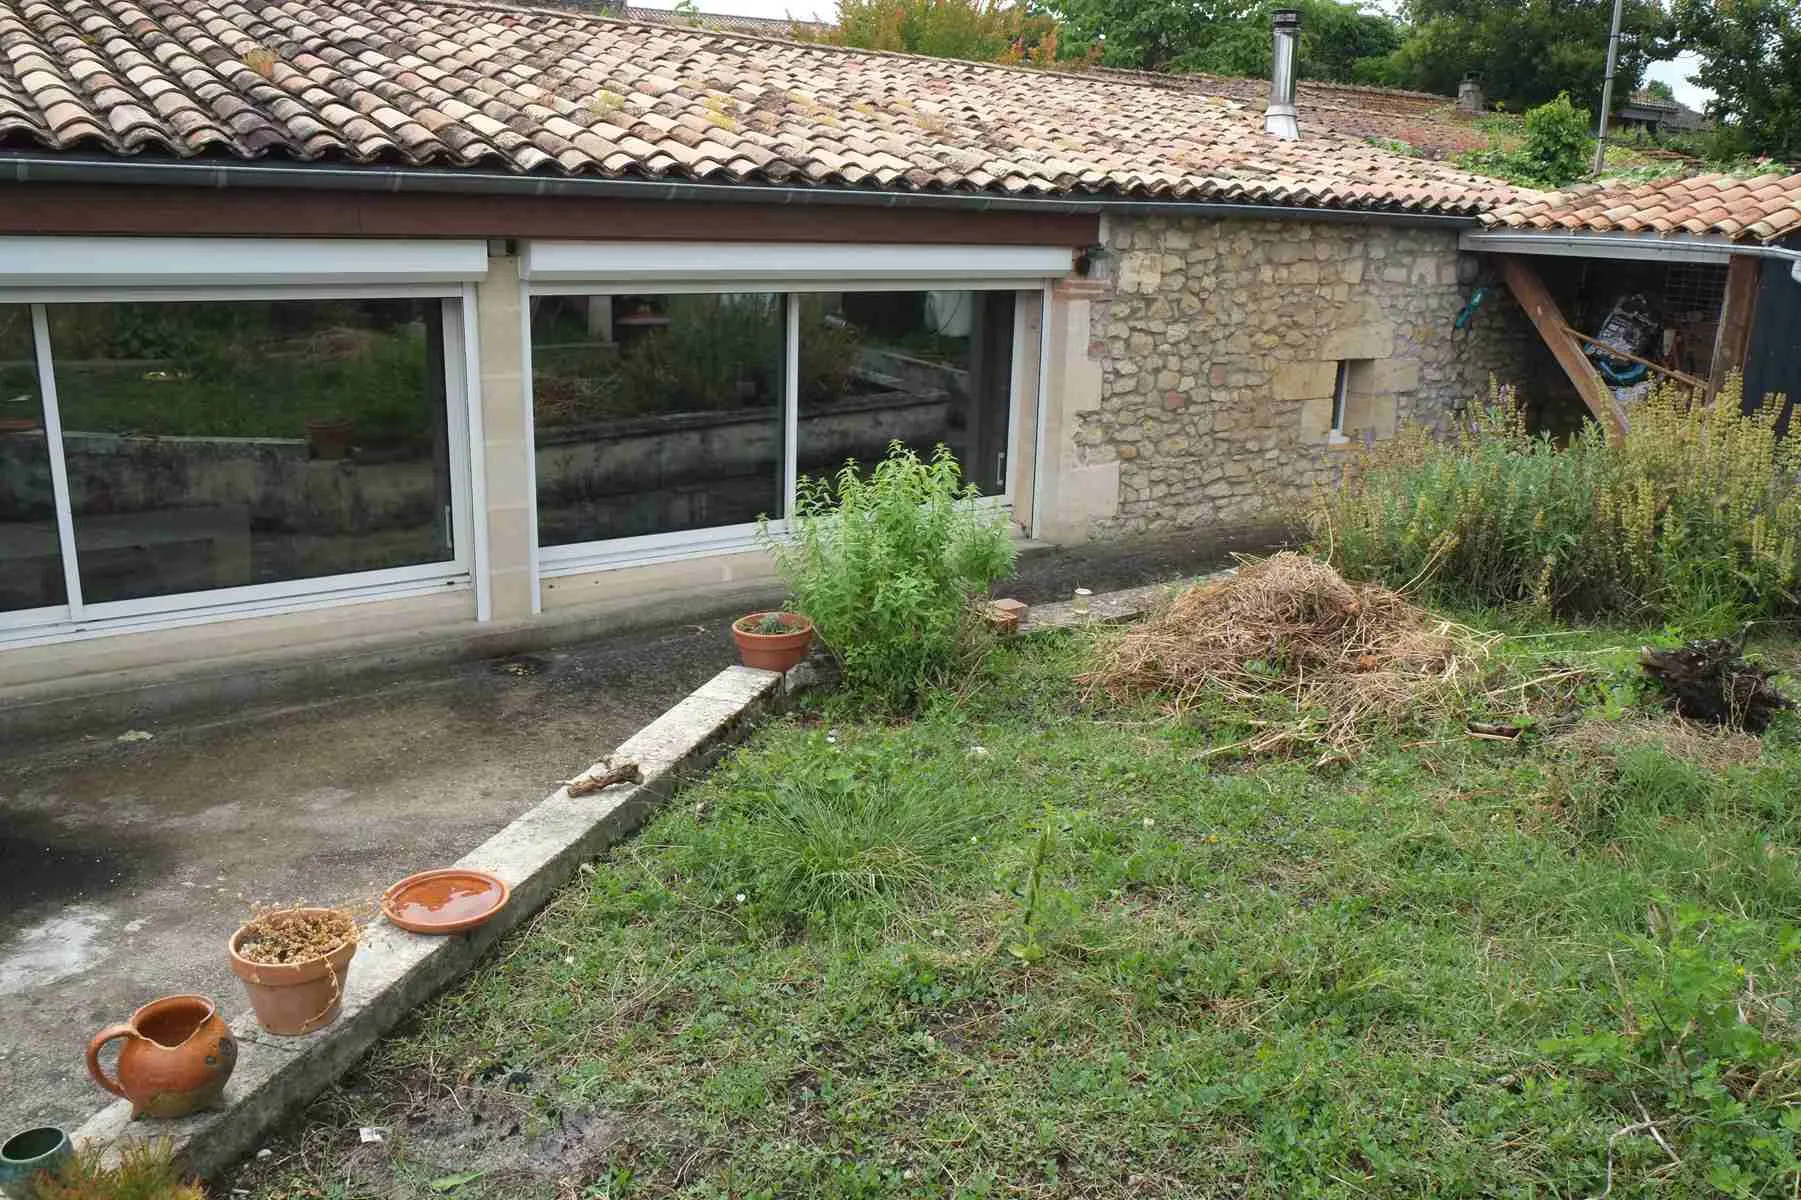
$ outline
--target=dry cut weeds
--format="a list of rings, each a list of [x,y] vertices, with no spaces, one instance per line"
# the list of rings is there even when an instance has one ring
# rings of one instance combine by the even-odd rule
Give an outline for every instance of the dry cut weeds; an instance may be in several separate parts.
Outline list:
[[[326,910],[304,912],[286,909],[261,912],[248,924],[246,934],[238,945],[238,952],[245,960],[266,965],[283,965],[300,963],[323,957],[360,935],[355,916],[344,910]]]
[[[1290,701],[1294,712],[1254,721],[1258,731],[1247,740],[1217,749],[1257,754],[1315,752],[1323,762],[1353,758],[1373,736],[1462,711],[1468,690],[1478,685],[1494,638],[1436,617],[1388,587],[1347,582],[1329,564],[1286,551],[1245,565],[1232,577],[1187,589],[1141,624],[1122,630],[1102,643],[1084,683],[1116,701],[1157,694],[1179,712],[1207,700],[1241,701],[1260,713],[1270,697]]]

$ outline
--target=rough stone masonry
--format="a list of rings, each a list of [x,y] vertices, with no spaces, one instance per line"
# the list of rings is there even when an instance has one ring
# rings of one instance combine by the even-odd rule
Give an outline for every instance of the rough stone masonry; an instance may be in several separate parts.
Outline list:
[[[1265,527],[1303,506],[1317,484],[1336,479],[1345,449],[1360,440],[1389,438],[1404,421],[1444,426],[1458,409],[1486,396],[1491,375],[1509,383],[1527,360],[1531,328],[1503,289],[1488,292],[1471,333],[1453,331],[1454,319],[1474,289],[1458,283],[1457,232],[1373,223],[1155,218],[1108,220],[1106,265],[1112,289],[1093,303],[1088,357],[1102,365],[1101,403],[1081,413],[1073,435],[1080,464],[1119,463],[1119,507],[1094,525],[1096,534]],[[1332,427],[1341,362],[1347,388],[1338,429]]]

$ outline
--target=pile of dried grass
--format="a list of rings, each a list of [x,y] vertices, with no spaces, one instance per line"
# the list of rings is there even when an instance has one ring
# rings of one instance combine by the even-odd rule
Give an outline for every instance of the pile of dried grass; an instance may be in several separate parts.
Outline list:
[[[1592,719],[1579,722],[1560,734],[1552,744],[1565,748],[1574,756],[1585,761],[1606,761],[1623,749],[1644,747],[1653,748],[1706,769],[1719,771],[1760,761],[1764,745],[1757,736],[1738,730],[1709,725],[1674,716],[1658,716],[1615,720]]]
[[[1258,703],[1274,697],[1292,702],[1293,713],[1260,720],[1258,734],[1227,749],[1256,753],[1317,749],[1322,762],[1352,757],[1373,732],[1390,731],[1459,708],[1464,686],[1478,680],[1489,642],[1472,630],[1440,620],[1387,587],[1348,583],[1329,565],[1296,553],[1286,552],[1245,565],[1233,576],[1182,591],[1165,609],[1103,641],[1085,683],[1116,700],[1158,694],[1180,711],[1208,698]]]

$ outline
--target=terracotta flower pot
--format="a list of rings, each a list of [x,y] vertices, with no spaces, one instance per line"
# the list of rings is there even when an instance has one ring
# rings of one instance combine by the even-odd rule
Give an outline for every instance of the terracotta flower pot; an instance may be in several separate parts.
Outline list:
[[[138,1009],[127,1023],[108,1027],[94,1036],[87,1050],[87,1068],[98,1085],[132,1102],[134,1117],[177,1118],[208,1108],[219,1100],[236,1064],[237,1045],[212,1000],[196,995],[177,995],[156,1000]],[[99,1051],[108,1041],[128,1039],[119,1054],[114,1078],[109,1078],[100,1066]]]
[[[743,664],[749,667],[784,672],[797,665],[806,654],[815,635],[811,620],[797,613],[777,612],[773,613],[752,613],[735,621],[732,630]],[[755,633],[757,625],[772,616],[781,618],[787,627],[783,633]]]
[[[349,456],[355,432],[352,423],[348,418],[337,418],[307,421],[305,426],[307,440],[313,456],[319,459],[340,460]]]
[[[323,956],[288,964],[257,963],[243,957],[239,949],[252,927],[247,924],[233,934],[228,944],[231,967],[243,983],[259,1022],[268,1033],[280,1036],[301,1036],[330,1024],[340,1012],[349,965],[358,945],[354,935]],[[321,908],[298,908],[286,911],[299,916],[317,916],[334,911]]]

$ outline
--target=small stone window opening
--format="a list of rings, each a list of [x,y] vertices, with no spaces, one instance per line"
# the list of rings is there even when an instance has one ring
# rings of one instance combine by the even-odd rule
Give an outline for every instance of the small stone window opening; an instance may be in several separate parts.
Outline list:
[[[1341,360],[1337,362],[1328,439],[1329,444],[1340,445],[1349,442],[1356,433],[1372,424],[1372,415],[1374,360]]]
[[[1349,368],[1350,364],[1348,360],[1340,360],[1337,364],[1331,418],[1329,428],[1329,441],[1340,442],[1347,440],[1345,430]]]

